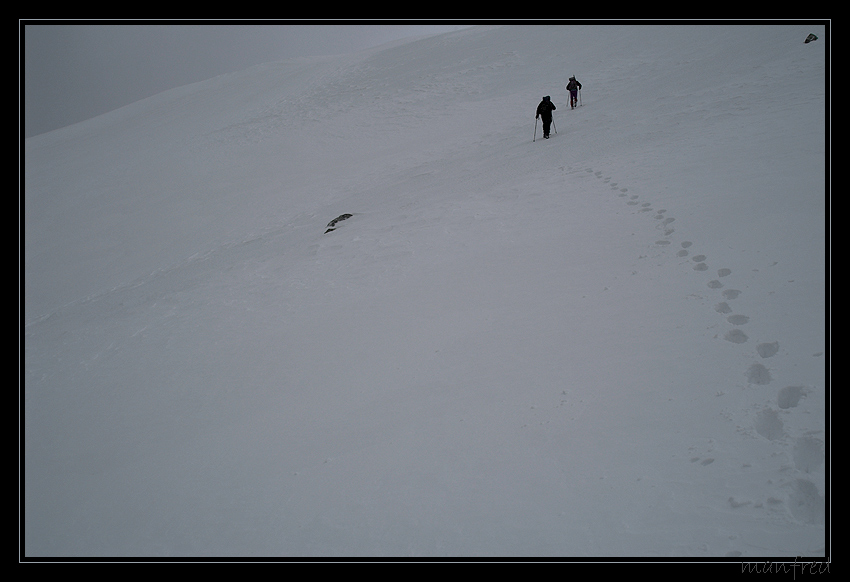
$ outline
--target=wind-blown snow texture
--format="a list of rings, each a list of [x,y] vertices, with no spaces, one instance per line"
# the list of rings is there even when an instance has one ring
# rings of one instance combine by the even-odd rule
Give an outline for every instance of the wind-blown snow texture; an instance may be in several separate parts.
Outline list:
[[[349,55],[270,63],[159,94],[92,120],[25,140],[25,552],[27,556],[730,556],[823,556],[827,551],[826,140],[826,50],[823,25],[631,26],[479,27]],[[533,141],[535,107],[545,94],[557,105],[552,139]],[[565,84],[572,74],[582,82],[582,106],[570,111]],[[326,234],[328,221],[352,214]]]

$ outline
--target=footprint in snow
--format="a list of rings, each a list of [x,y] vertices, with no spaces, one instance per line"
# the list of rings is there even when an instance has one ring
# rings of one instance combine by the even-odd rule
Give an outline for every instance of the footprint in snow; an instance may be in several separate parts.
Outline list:
[[[778,353],[779,347],[779,342],[774,342],[770,343],[762,343],[757,346],[757,351],[762,358],[769,358],[773,356]]]
[[[784,425],[777,412],[770,407],[761,411],[757,416],[755,422],[755,426],[756,432],[765,438],[772,441],[779,440],[784,436]]]
[[[777,396],[777,404],[779,408],[784,410],[797,407],[801,398],[805,397],[807,392],[803,386],[788,386],[781,389]]]
[[[699,461],[701,466],[706,466],[714,462],[715,458],[710,458],[702,459],[699,457],[692,457],[690,460],[691,463],[695,463]]]
[[[773,380],[767,368],[763,365],[759,363],[755,363],[750,366],[747,371],[747,379],[750,384],[763,385],[768,384]]]
[[[744,343],[748,341],[748,336],[741,330],[736,328],[725,333],[723,338],[727,341],[734,343]]]
[[[823,441],[814,437],[808,436],[795,439],[792,456],[796,468],[802,472],[809,473],[818,468],[823,464],[825,458]]]
[[[807,479],[797,479],[794,483],[790,485],[791,492],[788,501],[788,507],[792,514],[798,521],[811,524],[823,524],[825,521],[825,502],[824,497],[819,494],[817,486]]]

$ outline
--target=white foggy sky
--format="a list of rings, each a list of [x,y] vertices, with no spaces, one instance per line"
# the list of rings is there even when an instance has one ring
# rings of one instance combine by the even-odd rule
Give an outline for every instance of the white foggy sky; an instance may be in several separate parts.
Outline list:
[[[409,36],[441,33],[465,27],[452,21],[402,24],[196,24],[150,23],[104,24],[44,23],[24,21],[20,29],[23,39],[23,80],[24,136],[30,137],[96,116],[168,89],[249,67],[255,64],[303,56],[338,54],[353,52]]]

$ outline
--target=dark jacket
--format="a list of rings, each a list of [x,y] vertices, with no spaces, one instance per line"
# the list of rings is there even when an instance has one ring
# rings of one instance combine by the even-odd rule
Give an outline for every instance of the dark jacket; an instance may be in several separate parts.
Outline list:
[[[541,102],[538,106],[536,112],[536,117],[543,116],[544,119],[551,119],[552,111],[556,109],[555,105],[551,101],[548,96],[543,98]]]
[[[582,87],[581,83],[579,82],[574,78],[570,78],[569,82],[566,88],[569,91],[574,91],[578,89],[581,89]]]

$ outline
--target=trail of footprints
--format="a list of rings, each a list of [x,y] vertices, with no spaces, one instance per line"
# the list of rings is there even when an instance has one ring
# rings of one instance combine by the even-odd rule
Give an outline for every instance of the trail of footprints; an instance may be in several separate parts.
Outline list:
[[[732,302],[743,293],[736,289],[727,289],[723,279],[733,274],[730,268],[721,268],[716,271],[716,277],[707,283],[708,288],[718,290],[720,300],[715,306],[715,311],[725,316],[726,321],[734,327],[725,332],[723,338],[727,341],[738,344],[748,343],[749,338],[744,330],[739,327],[747,324],[751,318],[745,315],[734,313]],[[667,214],[667,210],[661,209],[656,210],[650,202],[643,202],[638,195],[630,194],[628,188],[622,187],[616,182],[611,182],[611,178],[603,176],[603,172],[599,171],[594,172],[592,168],[585,168],[586,172],[590,173],[610,186],[617,196],[626,199],[627,205],[636,207],[637,212],[651,214],[653,219],[657,221],[656,228],[664,238],[655,241],[655,246],[660,247],[674,246],[674,242],[670,240],[675,230],[673,225],[675,219]],[[675,255],[680,258],[689,257],[694,271],[703,272],[711,270],[706,254],[694,253],[692,241],[682,241]],[[749,368],[746,373],[749,384],[764,385],[769,384],[772,380],[768,369],[761,362],[755,362]],[[770,343],[761,343],[756,346],[756,352],[761,359],[770,358],[777,354],[779,349],[778,341]]]
[[[601,171],[585,168],[585,172],[608,184],[614,194],[639,213],[645,213],[653,218],[661,237],[653,243],[658,248],[668,247],[675,248],[677,257],[688,260],[695,272],[712,272],[708,257],[695,251],[692,241],[683,241],[676,245],[673,240],[675,218],[670,216],[665,209],[654,209],[651,202],[647,202],[604,175]],[[743,293],[739,289],[727,288],[726,280],[733,272],[728,268],[720,268],[713,272],[717,275],[707,283],[708,288],[717,291],[718,295],[714,310],[731,326],[722,334],[722,339],[735,344],[752,345],[744,327],[751,321],[749,316],[735,312],[734,301]],[[824,523],[824,499],[818,492],[816,485],[807,479],[799,478],[789,483],[788,509],[795,518],[806,523]],[[812,436],[804,436],[793,440],[791,456],[796,469],[803,473],[808,473],[820,467],[824,461],[823,441]],[[762,362],[778,355],[780,348],[778,341],[757,343],[754,350],[753,361],[744,373],[749,385],[766,386],[773,381],[770,371]],[[785,440],[784,426],[778,411],[768,405],[757,413],[753,428],[760,436],[775,442]],[[788,410],[796,407],[809,390],[803,386],[787,386],[777,391],[775,404],[781,410]],[[781,500],[770,498],[765,502],[754,502],[729,498],[729,506],[734,509],[747,506],[762,507],[781,504]],[[706,467],[715,461],[710,455],[692,457],[690,461]]]

